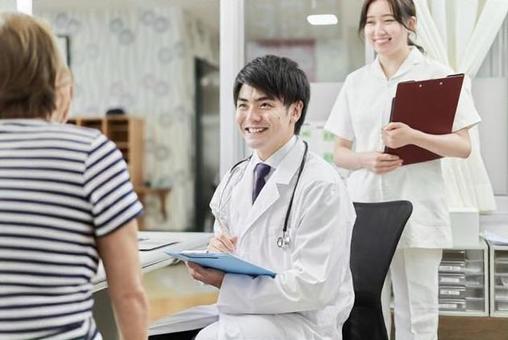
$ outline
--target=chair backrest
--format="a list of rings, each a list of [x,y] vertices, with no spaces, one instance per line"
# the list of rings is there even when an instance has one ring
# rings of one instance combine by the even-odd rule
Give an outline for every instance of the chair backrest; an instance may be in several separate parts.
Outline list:
[[[355,299],[354,305],[350,315],[343,328],[343,340],[388,340],[387,331],[383,319],[381,303],[381,291],[396,248],[405,225],[412,212],[412,204],[408,201],[390,201],[392,202],[368,203],[354,203],[355,210],[357,215],[352,234],[350,264],[353,280]]]

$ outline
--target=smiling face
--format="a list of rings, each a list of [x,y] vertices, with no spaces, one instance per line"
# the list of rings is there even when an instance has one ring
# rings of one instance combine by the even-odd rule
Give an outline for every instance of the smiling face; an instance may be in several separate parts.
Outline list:
[[[397,55],[409,49],[408,40],[409,29],[413,30],[416,23],[416,17],[410,17],[405,24],[406,27],[395,19],[391,6],[386,0],[376,0],[371,3],[367,11],[364,32],[365,38],[373,47],[378,54],[384,57]]]
[[[295,124],[299,119],[303,105],[301,102],[294,103],[286,107],[280,99],[270,97],[261,91],[244,83],[239,92],[236,107],[236,122],[248,146],[256,151],[259,158],[265,160],[289,141],[294,134]]]

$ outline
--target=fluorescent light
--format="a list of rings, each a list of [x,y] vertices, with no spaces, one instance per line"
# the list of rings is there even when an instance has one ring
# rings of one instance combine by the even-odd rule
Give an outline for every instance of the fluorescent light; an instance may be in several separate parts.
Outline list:
[[[311,15],[307,16],[307,21],[312,25],[334,25],[338,23],[338,20],[336,16],[332,14],[322,14],[318,15]]]
[[[30,15],[32,15],[32,0],[18,0],[16,1],[17,7],[17,11]]]

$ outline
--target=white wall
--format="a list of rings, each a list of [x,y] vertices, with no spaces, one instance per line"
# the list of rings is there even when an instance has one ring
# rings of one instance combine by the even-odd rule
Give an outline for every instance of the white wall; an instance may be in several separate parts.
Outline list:
[[[479,127],[481,152],[495,195],[504,195],[508,194],[508,99],[508,79],[504,77],[498,77],[496,78],[475,78],[472,83],[472,91],[476,106],[482,118],[482,121]]]
[[[16,0],[0,0],[0,11],[16,11],[17,7],[16,6]]]

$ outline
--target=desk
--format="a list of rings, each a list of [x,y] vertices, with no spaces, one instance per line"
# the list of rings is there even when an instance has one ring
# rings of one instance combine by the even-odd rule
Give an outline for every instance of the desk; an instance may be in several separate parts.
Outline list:
[[[139,232],[140,238],[147,238],[161,240],[178,240],[180,243],[148,251],[140,251],[140,260],[144,277],[144,286],[151,304],[150,309],[150,317],[152,321],[164,315],[182,310],[196,304],[213,302],[214,294],[210,295],[210,291],[205,292],[201,286],[204,295],[196,301],[192,301],[183,294],[179,295],[179,289],[188,284],[175,285],[175,278],[186,280],[192,284],[198,285],[184,271],[182,266],[175,266],[164,271],[161,274],[151,273],[159,269],[167,267],[175,262],[176,260],[164,253],[165,248],[174,251],[178,251],[188,249],[198,249],[205,246],[212,235],[211,233],[163,232]],[[110,301],[107,292],[107,285],[105,273],[102,263],[100,263],[98,272],[94,280],[94,298],[95,302],[93,312],[96,323],[102,334],[104,339],[113,340],[118,339],[118,335]],[[166,287],[174,287],[171,292],[172,298],[166,302],[177,304],[172,308],[158,306],[152,308],[152,302],[161,298],[152,293],[158,291],[154,288],[158,283],[158,281],[163,282]]]

